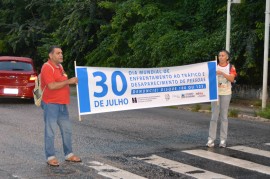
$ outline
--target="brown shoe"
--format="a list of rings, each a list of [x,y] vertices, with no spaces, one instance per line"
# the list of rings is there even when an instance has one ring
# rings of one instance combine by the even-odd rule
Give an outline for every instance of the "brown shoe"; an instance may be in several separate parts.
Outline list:
[[[60,165],[58,160],[55,158],[52,159],[48,161],[47,160],[47,164],[50,166],[57,167]]]
[[[65,160],[65,161],[72,162],[81,162],[82,161],[78,156],[74,155],[72,155],[72,156]]]

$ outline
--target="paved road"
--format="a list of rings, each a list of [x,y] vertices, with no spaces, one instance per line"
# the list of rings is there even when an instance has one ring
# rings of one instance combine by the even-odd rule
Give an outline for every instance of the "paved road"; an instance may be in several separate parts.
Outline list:
[[[265,122],[244,120],[240,119],[230,119],[228,148],[222,149],[217,147],[210,149],[205,147],[207,137],[210,114],[192,112],[170,108],[156,108],[88,115],[82,117],[83,121],[79,122],[77,109],[76,98],[72,97],[72,103],[69,108],[73,124],[74,152],[82,157],[83,162],[79,164],[73,164],[64,161],[61,139],[58,131],[55,143],[57,156],[61,162],[61,166],[57,168],[48,167],[45,162],[43,146],[43,126],[42,109],[35,107],[32,103],[20,100],[12,100],[0,99],[0,151],[1,155],[0,166],[0,178],[100,178],[216,178],[270,178],[270,122]]]

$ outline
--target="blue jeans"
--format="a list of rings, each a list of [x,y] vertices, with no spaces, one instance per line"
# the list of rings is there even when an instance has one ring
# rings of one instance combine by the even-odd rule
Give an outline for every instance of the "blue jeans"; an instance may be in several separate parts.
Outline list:
[[[47,104],[42,101],[42,102],[41,106],[44,111],[45,134],[44,138],[45,142],[45,155],[47,160],[50,157],[54,157],[55,155],[54,141],[56,129],[57,129],[57,125],[59,126],[62,138],[64,154],[66,156],[72,153],[72,132],[71,123],[69,119],[69,113],[67,107],[67,105],[63,104],[59,104],[49,103]]]

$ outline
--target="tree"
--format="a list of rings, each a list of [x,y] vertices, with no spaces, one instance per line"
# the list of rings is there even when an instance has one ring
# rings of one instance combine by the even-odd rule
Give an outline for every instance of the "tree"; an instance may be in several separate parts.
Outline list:
[[[211,59],[211,53],[215,52],[222,45],[218,45],[224,35],[220,31],[220,19],[209,21],[218,15],[218,8],[222,1],[208,2],[203,0],[199,1],[171,1],[131,0],[114,2],[103,1],[99,5],[104,8],[113,10],[115,13],[110,23],[103,25],[98,33],[99,43],[95,50],[87,54],[88,65],[128,67],[146,67],[165,66],[180,65],[204,61]]]
[[[63,65],[72,76],[74,72],[73,61],[76,60],[78,65],[117,67],[153,67],[181,65],[214,60],[218,52],[225,47],[226,20],[227,2],[223,0],[134,0],[87,0],[83,1],[65,0],[50,1],[46,0],[0,0],[0,55],[9,55],[28,56],[33,58],[39,68],[48,57],[47,50],[50,45],[59,45],[63,47],[65,61]],[[264,17],[265,1],[244,0],[241,4],[233,5],[231,11],[232,16],[231,45],[232,63],[236,66],[239,76],[239,83],[253,84],[257,85],[263,82],[254,79],[262,79],[262,69],[264,30]]]

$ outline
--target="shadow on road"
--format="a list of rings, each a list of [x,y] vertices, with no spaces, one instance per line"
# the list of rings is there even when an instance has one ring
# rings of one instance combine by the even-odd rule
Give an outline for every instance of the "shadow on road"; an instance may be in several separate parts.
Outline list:
[[[33,99],[28,99],[14,98],[0,98],[0,104],[34,104],[34,103]]]

